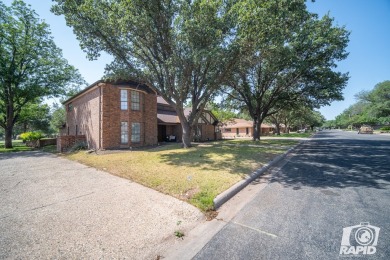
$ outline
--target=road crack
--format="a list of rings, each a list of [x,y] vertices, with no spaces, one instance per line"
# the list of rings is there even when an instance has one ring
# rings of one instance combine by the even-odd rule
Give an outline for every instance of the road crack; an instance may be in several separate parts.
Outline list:
[[[277,238],[278,236],[274,234],[258,229],[244,224],[232,221],[231,223],[247,228],[253,230],[262,234],[264,234],[273,238]]]

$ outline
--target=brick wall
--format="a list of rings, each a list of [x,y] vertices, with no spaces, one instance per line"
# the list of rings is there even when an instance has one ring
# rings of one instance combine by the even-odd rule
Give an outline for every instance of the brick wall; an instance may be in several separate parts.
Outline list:
[[[201,124],[201,128],[202,132],[201,141],[215,140],[215,127],[213,125],[207,124],[209,125],[203,124]]]
[[[66,136],[59,136],[57,139],[57,151],[60,152],[64,152],[70,149],[75,143],[80,142],[86,142],[86,136],[84,135],[77,135],[79,136],[72,135],[68,135]]]
[[[157,96],[154,94],[138,91],[140,94],[140,110],[132,110],[131,105],[131,95],[133,89],[125,85],[112,85],[108,84],[103,87],[102,110],[102,139],[103,149],[118,148],[124,148],[157,144]],[[140,123],[141,129],[140,142],[131,142],[132,128],[132,123]],[[120,103],[120,89],[127,90],[128,105],[126,110],[121,110]],[[128,122],[128,143],[121,143],[121,122]]]
[[[226,132],[224,127],[221,130],[222,138],[227,138],[246,137],[252,137],[253,135],[253,127],[248,127],[248,134],[246,134],[246,127],[242,127],[244,128],[231,128],[231,132]],[[270,135],[270,132],[274,129],[266,127],[262,127],[261,130],[261,135]],[[238,129],[238,135],[237,133],[237,129]],[[228,128],[230,127],[225,127]]]
[[[157,144],[157,95],[147,87],[138,85],[134,83],[125,83],[122,85],[99,82],[88,88],[82,93],[65,103],[65,107],[67,112],[66,119],[67,120],[66,127],[60,130],[61,136],[75,136],[84,135],[89,149],[107,149],[126,148],[136,146],[154,145]],[[121,110],[120,101],[120,89],[128,90],[128,110]],[[140,142],[131,142],[132,130],[132,123],[140,123]],[[132,110],[131,105],[131,96],[133,90],[140,94],[140,110]],[[121,122],[128,122],[128,142],[124,144],[121,143]],[[60,143],[58,149],[61,150],[64,143]]]
[[[100,87],[96,86],[79,97],[64,105],[67,112],[67,121],[65,129],[62,129],[61,134],[70,135],[85,135],[89,150],[90,149],[99,149],[99,113],[100,91]]]

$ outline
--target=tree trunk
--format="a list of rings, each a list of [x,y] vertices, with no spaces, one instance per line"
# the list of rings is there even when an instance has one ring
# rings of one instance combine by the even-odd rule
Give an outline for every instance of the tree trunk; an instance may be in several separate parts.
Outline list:
[[[279,137],[280,135],[280,124],[278,123],[275,124],[276,129],[276,133]]]
[[[182,147],[184,148],[188,148],[192,146],[191,143],[192,136],[191,132],[191,127],[189,127],[188,123],[186,124],[181,124],[182,128]]]
[[[289,122],[287,118],[285,118],[284,123],[284,128],[285,126],[284,133],[285,133],[289,134],[290,132]]]
[[[177,109],[177,113],[181,124],[182,130],[182,147],[184,148],[188,148],[192,146],[191,144],[192,134],[192,128],[185,115],[183,110]]]
[[[287,125],[285,125],[285,133],[289,134],[290,132],[290,127]]]
[[[9,127],[7,126],[5,129],[5,148],[13,148],[12,143],[12,138],[13,126]]]
[[[5,134],[5,148],[13,148],[12,141],[13,132],[14,122],[13,123],[14,116],[14,112],[13,103],[11,102],[7,107],[6,121]]]
[[[254,121],[253,119],[253,130],[254,128],[253,135],[253,141],[260,140],[261,132],[261,123],[260,121],[255,119]]]

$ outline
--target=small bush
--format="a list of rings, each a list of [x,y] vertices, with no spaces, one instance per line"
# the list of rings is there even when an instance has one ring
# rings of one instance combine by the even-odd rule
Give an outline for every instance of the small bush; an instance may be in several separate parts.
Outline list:
[[[385,131],[390,131],[390,126],[385,126],[383,127],[382,127],[378,130]]]
[[[73,152],[82,150],[86,150],[88,147],[86,143],[87,142],[81,141],[80,142],[76,142],[69,150],[69,152]]]
[[[41,139],[45,136],[40,132],[25,132],[20,135],[20,137],[24,142],[29,141],[36,141]]]
[[[175,231],[174,233],[177,238],[183,238],[185,236],[183,232],[179,231]]]

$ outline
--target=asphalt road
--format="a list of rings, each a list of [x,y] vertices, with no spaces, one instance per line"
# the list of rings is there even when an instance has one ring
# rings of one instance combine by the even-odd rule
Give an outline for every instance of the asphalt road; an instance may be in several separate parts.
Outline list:
[[[210,240],[193,259],[345,259],[340,253],[343,229],[352,226],[349,233],[345,230],[346,242],[355,247],[347,246],[345,250],[351,254],[355,249],[368,250],[375,253],[368,255],[359,254],[359,259],[390,259],[390,136],[366,135],[336,131],[322,131],[311,140],[302,145],[295,154],[287,157],[280,170],[272,176],[269,184]],[[367,222],[371,225],[380,228],[379,232],[374,229],[358,225],[363,222]],[[378,239],[376,247],[374,244],[376,235]]]

